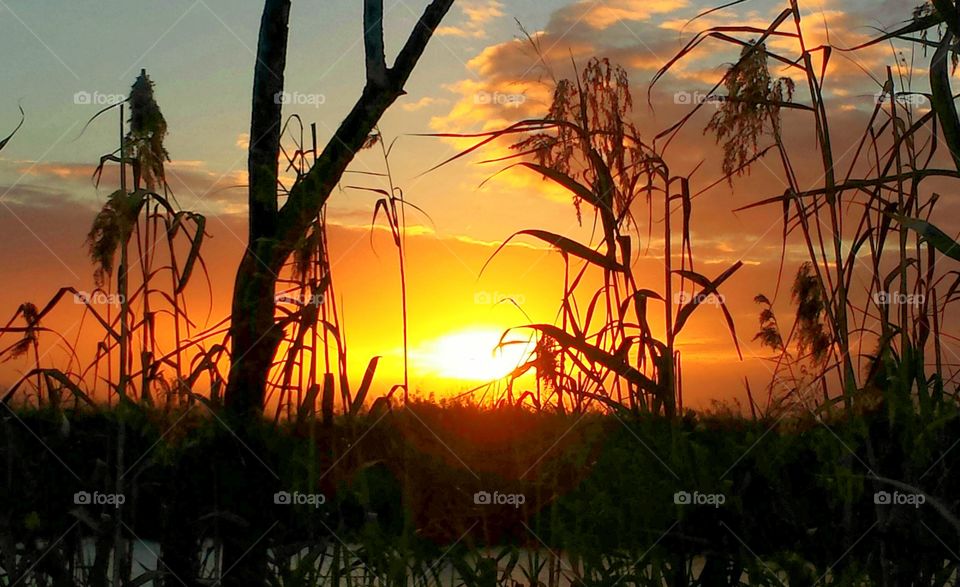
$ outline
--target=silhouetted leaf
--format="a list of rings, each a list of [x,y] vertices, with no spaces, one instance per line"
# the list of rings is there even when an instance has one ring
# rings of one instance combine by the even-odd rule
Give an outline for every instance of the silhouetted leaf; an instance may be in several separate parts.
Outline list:
[[[24,123],[25,119],[25,114],[22,107],[18,107],[21,114],[21,120],[13,131],[6,137],[0,141],[0,152],[4,148],[21,127]]]
[[[576,337],[555,326],[547,324],[533,324],[523,327],[536,330],[551,338],[563,347],[576,350],[591,362],[598,364],[628,380],[642,389],[653,392],[657,386],[655,382],[625,361],[589,343],[585,339]]]
[[[950,73],[948,65],[948,57],[953,36],[951,32],[946,32],[931,62],[930,69],[931,104],[941,124],[941,129],[948,149],[958,170],[960,170],[960,122],[950,82]]]
[[[350,409],[351,415],[356,415],[362,408],[363,404],[371,386],[380,358],[380,356],[373,356],[369,362],[362,380]]]
[[[203,215],[192,213],[187,214],[195,223],[196,227],[194,235],[190,240],[191,246],[181,274],[179,282],[176,289],[176,293],[181,293],[186,286],[189,280],[196,262],[199,257],[201,248],[205,234],[205,227],[206,219]]]
[[[593,192],[587,187],[565,174],[546,166],[527,162],[517,164],[531,169],[541,174],[545,177],[564,187],[578,197],[590,203],[595,206],[599,205]]]
[[[894,215],[900,224],[918,233],[927,242],[943,254],[955,260],[960,261],[960,245],[948,235],[932,223],[922,220],[899,215]]]
[[[625,268],[616,261],[576,241],[548,231],[533,229],[529,229],[516,232],[504,241],[491,256],[481,270],[481,274],[486,265],[515,237],[521,235],[528,235],[539,239],[559,249],[562,253],[573,255],[610,271],[623,272]]]
[[[674,334],[679,333],[686,321],[703,300],[713,294],[718,294],[717,288],[743,265],[742,261],[738,261],[712,281],[702,275],[692,271],[680,270],[675,272],[702,286],[703,289],[679,310],[674,328]],[[735,329],[735,324],[723,298],[716,295],[720,307],[723,314],[738,354],[743,359]]]

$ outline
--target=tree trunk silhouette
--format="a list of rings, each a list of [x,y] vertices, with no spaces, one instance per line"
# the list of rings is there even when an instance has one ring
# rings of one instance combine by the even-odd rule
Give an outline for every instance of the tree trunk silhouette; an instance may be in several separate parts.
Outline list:
[[[421,16],[391,67],[387,67],[384,53],[382,0],[364,0],[364,35],[366,83],[361,95],[308,172],[290,188],[287,202],[279,207],[277,185],[282,106],[280,97],[284,87],[290,0],[266,0],[261,23],[254,82],[248,167],[249,179],[249,229],[248,244],[236,275],[232,305],[231,340],[231,367],[225,397],[226,409],[243,420],[262,411],[268,374],[283,331],[275,323],[275,288],[278,275],[289,256],[325,203],[351,161],[364,144],[386,109],[404,92],[403,87],[437,27],[455,0],[433,0]]]
[[[247,248],[237,270],[232,303],[230,369],[224,400],[229,417],[239,426],[236,431],[248,446],[259,446],[254,440],[257,420],[262,412],[269,373],[283,332],[276,322],[275,286],[283,266],[320,211],[357,152],[361,150],[384,112],[403,92],[403,88],[438,25],[455,0],[433,0],[425,10],[390,68],[386,65],[383,36],[383,0],[364,0],[363,23],[366,82],[360,97],[312,166],[290,189],[285,204],[279,207],[278,168],[282,123],[282,108],[291,0],[266,0],[260,26],[254,78],[248,162],[249,186],[248,190],[249,228]],[[223,552],[224,585],[265,585],[267,528],[258,523],[271,506],[262,499],[270,482],[255,465],[249,472],[238,462],[234,470],[249,488],[247,503],[234,504],[250,516],[239,515],[248,523],[232,529]]]

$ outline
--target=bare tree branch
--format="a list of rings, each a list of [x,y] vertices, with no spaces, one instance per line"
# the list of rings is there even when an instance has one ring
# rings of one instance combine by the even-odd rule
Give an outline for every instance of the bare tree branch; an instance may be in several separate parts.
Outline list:
[[[282,103],[288,36],[288,25],[291,0],[266,0],[260,27],[257,58],[255,66],[248,159],[249,184],[248,199],[250,220],[249,227],[250,242],[270,235],[275,230],[277,213],[277,183],[280,146]]]
[[[280,211],[278,226],[278,261],[282,263],[299,237],[307,228],[339,181],[346,168],[360,149],[387,108],[404,93],[403,87],[424,51],[433,33],[453,4],[454,0],[434,0],[425,10],[400,53],[394,65],[388,72],[386,85],[367,85],[354,107],[341,124],[318,158],[316,163],[301,180],[292,187],[287,201]],[[365,8],[372,3],[382,3],[382,0],[366,0]],[[368,51],[368,65],[371,56]]]
[[[367,83],[384,87],[387,83],[387,69],[385,56],[383,32],[383,0],[364,0],[363,24],[364,28],[364,41],[366,60],[366,73]]]
[[[408,39],[398,56],[391,70],[393,81],[396,85],[402,88],[422,55],[435,30],[440,24],[455,0],[434,0],[427,8],[415,26]]]

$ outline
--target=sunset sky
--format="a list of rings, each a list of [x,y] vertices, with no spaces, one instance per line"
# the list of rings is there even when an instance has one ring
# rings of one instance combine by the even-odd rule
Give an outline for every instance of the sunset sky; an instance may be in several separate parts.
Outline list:
[[[458,0],[407,84],[407,92],[383,118],[379,128],[388,141],[397,138],[390,162],[397,186],[431,218],[408,213],[408,275],[411,328],[412,389],[440,396],[472,387],[507,364],[488,357],[502,330],[527,322],[515,307],[487,301],[511,295],[534,322],[554,322],[562,289],[561,256],[530,240],[517,239],[480,274],[481,267],[502,241],[520,228],[544,228],[586,242],[592,237],[589,218],[580,228],[568,195],[521,171],[509,171],[480,186],[502,167],[477,162],[504,153],[502,145],[423,174],[467,143],[415,134],[484,131],[545,113],[551,94],[550,75],[522,36],[518,22],[536,38],[554,75],[565,78],[594,55],[609,58],[629,71],[637,126],[650,139],[691,109],[688,100],[711,89],[737,52],[710,40],[681,63],[648,94],[651,78],[698,30],[722,24],[766,26],[787,3],[755,0],[686,24],[715,2],[702,0]],[[254,54],[262,0],[171,0],[160,2],[0,0],[0,136],[18,124],[18,103],[26,112],[26,124],[0,156],[1,313],[4,321],[26,300],[42,306],[60,286],[92,287],[92,271],[83,242],[95,214],[113,187],[94,188],[90,177],[101,155],[113,151],[118,131],[116,114],[100,118],[81,134],[86,122],[111,95],[125,94],[142,67],[148,69],[169,127],[167,176],[181,206],[209,216],[206,258],[214,292],[210,323],[227,314],[234,273],[245,239],[246,155]],[[768,351],[751,341],[757,329],[756,293],[775,296],[781,245],[780,208],[734,213],[734,209],[785,190],[778,161],[769,158],[731,186],[723,182],[697,197],[693,212],[694,248],[700,271],[712,277],[740,259],[746,265],[721,289],[735,319],[745,361],[738,360],[720,312],[711,307],[698,312],[678,342],[684,361],[684,396],[690,406],[743,397],[744,375],[756,390],[769,381]],[[357,378],[371,355],[384,355],[377,389],[387,388],[401,377],[399,285],[395,250],[384,225],[370,234],[375,195],[346,188],[331,197],[328,214],[335,276]],[[293,6],[286,85],[293,102],[283,112],[317,124],[321,146],[353,104],[364,82],[360,3],[299,0]],[[833,118],[834,150],[842,165],[866,125],[896,48],[886,44],[852,55],[836,53],[830,63],[826,96]],[[913,3],[900,0],[805,1],[805,26],[814,42],[849,48],[910,18]],[[674,175],[694,174],[691,187],[697,193],[720,178],[720,151],[702,130],[711,112],[708,106],[665,152]],[[788,139],[800,152],[800,181],[816,187],[821,175],[808,113],[784,113]],[[425,0],[385,1],[388,62],[426,5]],[[640,247],[651,251],[634,269],[641,287],[662,288],[662,262],[657,256],[658,238],[647,244],[645,219]],[[900,55],[920,91],[925,90],[928,58],[906,51]],[[380,151],[362,152],[350,170],[383,172]],[[29,364],[12,362],[0,366],[0,385],[10,384]],[[786,247],[787,280],[806,256],[799,247]],[[55,320],[75,336],[79,313],[65,307]],[[371,176],[349,173],[341,185],[384,186]],[[789,314],[789,288],[782,285],[775,305],[785,318]],[[204,315],[208,304],[203,286],[193,294]],[[957,203],[944,201],[939,213],[956,216]],[[795,55],[791,42],[772,41],[772,47]]]

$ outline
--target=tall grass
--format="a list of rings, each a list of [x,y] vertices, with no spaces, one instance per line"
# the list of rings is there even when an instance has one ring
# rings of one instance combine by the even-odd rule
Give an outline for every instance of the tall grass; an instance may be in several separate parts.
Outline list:
[[[512,373],[512,381],[532,370],[549,391],[549,398],[535,398],[537,404],[579,411],[594,403],[611,409],[676,416],[682,407],[680,356],[676,343],[691,315],[709,300],[716,300],[731,333],[733,346],[739,351],[734,322],[718,289],[743,265],[739,261],[712,278],[696,271],[691,235],[692,204],[689,178],[673,175],[668,164],[652,146],[643,140],[631,119],[633,102],[626,71],[604,59],[593,59],[573,78],[556,81],[551,108],[544,118],[521,121],[498,131],[472,135],[438,135],[481,140],[445,163],[455,160],[502,139],[514,138],[513,154],[495,161],[521,159],[510,166],[535,173],[570,193],[579,220],[592,215],[596,242],[581,242],[540,229],[523,230],[507,238],[496,254],[514,237],[529,236],[559,250],[565,265],[560,309],[556,324],[530,324],[520,328],[533,330],[537,339],[533,356]],[[662,240],[663,273],[657,291],[639,283],[634,274],[635,264],[658,240]],[[647,315],[651,305],[660,304],[664,324],[662,332],[653,332]],[[584,292],[594,271],[602,275],[599,289]],[[646,204],[646,231],[636,216],[635,209]],[[662,232],[653,237],[653,228],[662,218]]]
[[[205,341],[216,334],[222,323],[202,331],[191,317],[184,292],[197,270],[207,273],[200,249],[205,235],[205,218],[200,214],[179,209],[164,177],[163,164],[167,156],[162,144],[167,127],[152,95],[152,83],[143,71],[130,92],[130,132],[124,132],[124,104],[104,109],[120,113],[120,147],[102,158],[94,174],[97,185],[110,163],[119,166],[119,182],[92,223],[87,242],[94,267],[95,290],[87,293],[74,287],[61,288],[45,305],[23,304],[0,334],[21,337],[4,355],[15,356],[26,346],[33,348],[35,357],[60,358],[44,346],[39,335],[49,333],[66,352],[66,366],[36,364],[3,395],[3,402],[9,402],[25,387],[43,405],[46,398],[68,395],[89,405],[96,397],[111,403],[116,400],[153,405],[157,395],[170,408],[192,404],[196,398],[192,391],[203,372],[216,366],[208,360],[186,365],[186,350],[209,358]],[[77,349],[78,337],[71,342],[42,325],[45,318],[69,300],[82,307],[84,323],[91,318],[103,333],[92,358],[86,362]],[[210,393],[215,401],[219,379],[211,370]],[[162,331],[173,335],[161,341]],[[13,326],[19,318],[26,326]],[[101,382],[109,382],[105,391]]]
[[[354,388],[349,379],[348,345],[331,269],[325,205],[313,225],[295,251],[278,282],[282,289],[277,295],[278,321],[285,329],[268,389],[267,404],[278,403],[273,419],[276,424],[285,410],[287,418],[305,424],[315,412],[316,402],[320,399],[323,422],[330,422],[336,407],[335,396],[339,395],[340,412],[356,416],[367,403],[381,356],[371,357],[359,385]],[[375,202],[374,223],[381,210],[386,217],[398,255],[400,271],[404,383],[392,385],[385,397],[389,398],[402,389],[404,400],[408,400],[408,316],[406,304],[406,286],[403,208],[413,205],[403,200],[402,190],[394,184],[389,162],[392,145],[383,144],[378,130],[371,135],[365,148],[381,147],[385,172],[363,172],[362,175],[385,182],[388,188],[348,185],[344,189],[363,190],[382,196]],[[287,171],[294,171],[298,179],[310,166],[306,158],[316,158],[316,128],[311,126],[312,147],[304,148],[303,128],[298,117],[290,117],[284,133],[292,138],[293,148],[283,150],[287,160]]]
[[[927,40],[948,20],[930,4],[917,10],[911,23],[857,47],[810,46],[804,34],[800,5],[794,0],[763,30],[741,27],[710,28],[699,34],[659,72],[658,79],[708,40],[740,48],[740,57],[713,89],[722,106],[706,129],[715,133],[726,154],[725,166],[753,164],[761,158],[777,157],[787,189],[783,194],[766,198],[741,209],[769,206],[783,209],[783,243],[796,236],[803,244],[809,259],[798,269],[791,294],[798,309],[790,332],[781,332],[766,297],[757,297],[764,306],[759,338],[778,353],[776,384],[789,396],[801,393],[804,387],[820,388],[822,397],[812,407],[826,408],[841,401],[850,412],[868,389],[883,389],[888,404],[908,408],[912,395],[928,416],[957,374],[944,360],[941,340],[946,312],[955,299],[954,270],[944,269],[941,254],[956,259],[960,246],[930,222],[940,197],[928,183],[937,178],[958,178],[956,169],[941,166],[944,143],[953,152],[948,127],[955,125],[938,105],[936,80],[945,72],[946,52],[951,50],[949,31],[943,33],[940,41]],[[827,66],[835,51],[849,54],[854,61],[858,51],[895,38],[916,43],[918,52],[926,45],[939,47],[931,62],[933,93],[915,88],[913,65],[892,56],[897,65],[876,80],[879,99],[861,136],[854,143],[845,170],[840,168],[830,127],[831,109],[823,94]],[[817,185],[803,185],[799,177],[792,129],[803,129],[803,116],[810,116],[823,170]],[[805,103],[793,101],[793,80],[774,80],[766,67],[771,59],[806,82]],[[774,36],[794,42],[795,54],[772,51],[766,42]],[[779,378],[780,368],[804,367],[806,381],[800,384],[795,374],[787,381]],[[659,136],[669,141],[692,117],[688,117]],[[927,112],[918,111],[916,96],[935,106]],[[779,123],[780,109],[790,108],[788,122]],[[733,37],[736,33],[759,36],[748,40]],[[937,139],[942,128],[947,142]]]
[[[888,418],[887,431],[905,423],[915,436],[867,436],[856,441],[865,445],[867,457],[857,463],[851,453],[842,457],[845,468],[864,468],[864,477],[880,488],[889,484],[920,493],[929,492],[931,481],[912,453],[955,407],[957,367],[944,354],[948,311],[956,299],[957,273],[952,265],[960,246],[931,222],[941,198],[932,180],[957,179],[955,131],[958,121],[947,73],[947,54],[956,51],[952,38],[956,12],[949,1],[921,6],[906,25],[857,47],[811,46],[804,33],[802,10],[794,0],[764,29],[719,26],[700,33],[660,71],[657,79],[707,41],[733,45],[741,55],[713,89],[723,104],[708,126],[724,150],[727,164],[776,156],[787,190],[741,209],[770,206],[782,210],[784,250],[791,239],[799,239],[808,255],[796,273],[790,293],[797,310],[789,331],[782,330],[767,295],[756,297],[762,307],[758,339],[775,352],[775,374],[769,386],[767,411],[797,409],[821,417],[841,407],[845,416],[855,421],[866,412],[880,412]],[[893,39],[914,43],[919,54],[927,45],[938,48],[931,58],[929,89],[915,79],[912,63],[892,55],[896,65],[875,79],[879,96],[861,135],[854,139],[842,168],[835,136],[831,132],[833,106],[824,96],[829,61],[840,51],[856,62],[858,51]],[[802,183],[794,134],[805,128],[804,117],[809,117],[823,171],[813,186]],[[793,81],[775,81],[767,68],[771,59],[805,81],[806,91],[793,97]],[[885,542],[877,558],[885,576],[899,575]],[[839,522],[842,534],[853,537],[854,517],[848,508]],[[774,51],[767,42],[774,37],[791,41],[795,52]],[[884,529],[895,522],[879,505],[874,511]],[[669,141],[692,117],[659,135]],[[937,510],[957,533],[960,529],[946,509]],[[919,110],[915,96],[932,105],[930,111]],[[789,118],[779,123],[780,109],[789,107]],[[913,456],[901,459],[886,459],[892,452]]]
[[[943,128],[947,146],[957,117],[951,101],[937,97],[949,52],[955,51],[948,27],[937,42],[928,39],[946,20],[933,5],[918,10],[910,24],[858,47],[808,46],[799,2],[792,0],[766,28],[720,26],[701,31],[654,76],[651,91],[671,69],[709,41],[732,45],[740,55],[711,90],[706,101],[721,104],[704,131],[715,135],[724,153],[723,178],[731,183],[762,160],[777,157],[787,191],[740,209],[775,205],[783,210],[783,245],[798,237],[809,259],[798,268],[791,292],[797,311],[790,332],[781,332],[769,298],[757,296],[762,308],[760,340],[778,353],[765,408],[750,398],[753,413],[804,405],[825,410],[841,402],[848,413],[869,402],[870,389],[884,387],[887,402],[908,409],[912,393],[928,416],[957,372],[944,373],[943,323],[957,291],[956,272],[942,269],[941,255],[956,259],[960,246],[930,221],[940,195],[925,185],[936,178],[958,178],[956,169],[940,167],[938,131]],[[553,101],[545,118],[521,121],[501,130],[473,135],[438,135],[478,141],[444,164],[521,134],[512,154],[492,162],[521,160],[510,165],[535,172],[571,193],[580,220],[584,204],[593,217],[595,242],[582,243],[543,230],[525,230],[509,237],[530,236],[558,249],[566,264],[560,311],[555,324],[529,324],[538,339],[534,356],[514,373],[518,376],[532,369],[551,391],[551,404],[563,409],[568,394],[578,410],[584,401],[672,416],[683,403],[677,338],[693,312],[742,266],[738,261],[712,279],[695,271],[689,225],[693,210],[689,178],[672,176],[667,163],[668,148],[702,108],[701,104],[646,143],[631,121],[632,100],[625,71],[605,61],[593,60],[572,79],[556,81]],[[858,52],[893,38],[939,48],[931,60],[932,92],[915,91],[912,68],[900,60],[878,84],[882,96],[844,169],[840,169],[831,128],[832,111],[822,93],[830,59],[842,51],[855,61]],[[643,232],[635,212],[645,202],[648,246],[655,220],[662,220],[664,276],[657,290],[639,286],[631,271]],[[793,134],[811,127],[821,164],[816,186],[802,185]],[[587,294],[585,309],[577,301],[589,270],[602,273],[602,287]],[[647,303],[663,304],[663,331],[652,333],[647,320]],[[793,42],[796,54],[775,51],[767,47],[771,38]],[[717,296],[738,354],[740,350],[731,314]],[[915,110],[911,96],[925,96],[935,107],[926,113]],[[777,78],[769,69],[770,60],[782,66],[787,75]],[[809,127],[800,122],[806,115],[813,120]],[[920,302],[891,304],[890,299]]]
[[[27,404],[54,411],[67,424],[65,397],[72,397],[74,411],[82,403],[92,408],[98,399],[117,409],[117,433],[112,473],[99,474],[86,482],[118,495],[126,493],[127,453],[127,421],[137,413],[161,403],[165,412],[179,411],[194,405],[200,396],[194,392],[196,381],[205,370],[211,374],[210,397],[216,399],[220,366],[209,360],[205,340],[217,333],[217,326],[202,332],[190,318],[185,291],[196,268],[206,273],[200,250],[205,234],[204,216],[180,209],[165,179],[164,162],[169,159],[162,142],[168,129],[153,95],[153,83],[142,70],[125,102],[102,110],[92,120],[112,110],[119,114],[119,147],[102,158],[92,177],[98,186],[109,164],[119,167],[118,184],[95,217],[87,239],[89,254],[94,264],[94,291],[84,292],[72,287],[61,288],[42,309],[30,302],[22,304],[0,335],[12,335],[20,338],[3,351],[4,358],[15,358],[30,350],[34,364],[1,398],[6,405],[20,395],[20,410]],[[130,522],[121,505],[94,527],[94,581],[119,585],[130,582],[133,544],[123,527]],[[82,324],[92,318],[102,333],[93,357],[84,363],[78,348],[80,333],[72,342],[43,325],[45,318],[71,299],[83,313]],[[56,346],[66,350],[66,365],[44,364],[57,360]],[[55,335],[54,348],[47,348],[40,336]],[[187,351],[195,357],[192,366],[184,364]],[[25,326],[13,326],[19,318]],[[130,119],[124,119],[129,104]],[[163,341],[161,332],[170,333]]]

